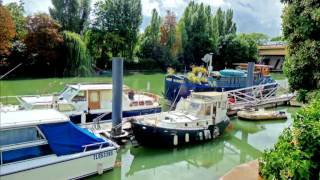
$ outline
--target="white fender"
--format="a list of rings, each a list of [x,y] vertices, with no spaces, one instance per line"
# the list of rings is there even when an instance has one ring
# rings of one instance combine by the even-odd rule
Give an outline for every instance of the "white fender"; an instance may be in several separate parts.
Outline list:
[[[187,142],[188,144],[189,140],[189,133],[186,133],[185,136],[185,142]]]
[[[173,143],[176,147],[178,144],[178,137],[179,136],[175,135],[173,137]]]

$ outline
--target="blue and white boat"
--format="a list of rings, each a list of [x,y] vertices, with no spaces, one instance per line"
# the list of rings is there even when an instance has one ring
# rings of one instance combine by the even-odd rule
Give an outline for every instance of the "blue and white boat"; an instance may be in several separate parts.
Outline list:
[[[117,153],[118,145],[111,141],[102,137],[97,136],[88,130],[80,128],[72,123],[67,116],[53,109],[47,110],[28,110],[5,112],[0,112],[0,164],[0,180],[32,179],[79,179],[90,175],[103,173],[105,171],[113,169],[115,162]]]
[[[112,84],[69,84],[59,95],[37,96],[20,96],[18,99],[23,109],[38,109],[53,108],[69,116],[72,122],[79,124],[91,123],[95,118],[99,118],[102,121],[111,119],[112,115]],[[123,112],[123,117],[128,117],[149,114],[161,112],[160,97],[154,94],[146,92],[135,92],[124,85],[123,92],[123,102],[122,106]]]
[[[216,91],[218,92],[239,89],[248,87],[247,81],[248,75],[246,69],[246,64],[241,63],[237,64],[242,69],[226,69],[218,71],[210,71],[210,69],[204,73],[199,73],[193,77],[204,80],[204,81],[193,82],[189,79],[188,75],[178,74],[170,74],[166,75],[165,80],[164,96],[168,100],[168,104],[175,104],[179,101],[181,97],[185,98],[191,94],[191,91],[198,92]],[[255,70],[253,76],[253,85],[258,85],[270,83],[274,83],[275,82],[269,74],[269,67],[265,65],[255,65]]]

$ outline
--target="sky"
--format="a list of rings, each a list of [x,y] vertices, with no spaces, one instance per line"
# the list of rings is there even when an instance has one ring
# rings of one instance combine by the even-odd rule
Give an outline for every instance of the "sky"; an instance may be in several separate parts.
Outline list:
[[[195,0],[195,2],[202,2],[211,6],[214,11],[219,7],[226,9],[231,8],[234,12],[234,20],[237,24],[238,32],[248,33],[253,32],[257,32],[264,33],[272,37],[281,35],[281,17],[283,5],[280,2],[280,0]],[[166,10],[171,10],[176,13],[177,18],[181,17],[185,8],[191,0],[141,0],[142,6],[143,21],[141,27],[141,31],[147,26],[150,21],[151,17],[151,12],[153,8],[157,9],[161,16],[165,15]],[[48,13],[48,8],[52,7],[51,0],[24,0],[26,13],[30,15],[37,12],[44,12]],[[3,0],[4,4],[11,2],[19,1],[17,0]],[[93,4],[100,0],[91,0]]]

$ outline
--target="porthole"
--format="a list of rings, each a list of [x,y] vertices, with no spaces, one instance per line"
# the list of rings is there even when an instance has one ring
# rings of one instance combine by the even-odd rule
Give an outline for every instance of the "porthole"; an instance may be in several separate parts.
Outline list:
[[[187,125],[189,124],[185,123],[185,127],[189,126]]]
[[[196,125],[199,126],[199,123],[197,121]]]

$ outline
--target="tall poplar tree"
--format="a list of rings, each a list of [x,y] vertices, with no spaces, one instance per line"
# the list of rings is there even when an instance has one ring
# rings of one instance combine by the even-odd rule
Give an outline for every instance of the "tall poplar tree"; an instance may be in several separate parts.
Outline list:
[[[49,8],[49,10],[51,17],[57,21],[62,25],[62,29],[78,33],[82,32],[84,28],[86,23],[87,23],[90,12],[90,5],[91,0],[51,0],[54,7],[53,8]]]
[[[132,59],[134,53],[134,49],[137,41],[137,36],[139,31],[139,27],[142,21],[142,15],[141,11],[142,9],[140,0],[105,0],[99,1],[95,4],[95,19],[92,27],[102,35],[104,40],[108,40],[105,45],[109,47],[111,52],[113,56],[121,56],[127,59]]]

